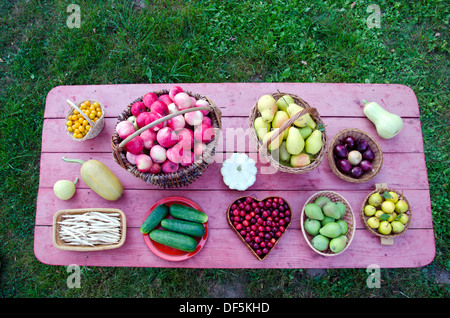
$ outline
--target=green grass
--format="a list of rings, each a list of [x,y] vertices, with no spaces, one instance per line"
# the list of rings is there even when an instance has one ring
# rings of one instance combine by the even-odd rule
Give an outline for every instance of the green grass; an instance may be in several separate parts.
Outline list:
[[[449,118],[449,7],[446,1],[376,1],[382,11],[381,28],[369,29],[365,22],[369,15],[365,8],[374,1],[358,1],[352,9],[352,1],[252,1],[189,1],[185,3],[166,1],[123,1],[76,1],[81,9],[81,28],[69,29],[66,25],[68,1],[10,1],[2,1],[0,9],[0,161],[0,259],[0,294],[2,298],[29,297],[216,297],[230,296],[265,297],[449,297],[448,285],[437,279],[441,273],[448,273],[450,266],[448,255],[449,229]],[[370,289],[366,287],[367,274],[364,269],[331,269],[318,276],[309,275],[306,270],[250,270],[82,267],[82,289],[68,289],[66,267],[46,266],[35,259],[33,249],[33,233],[39,175],[40,144],[46,94],[55,86],[85,84],[204,82],[256,82],[315,82],[398,83],[410,86],[416,93],[419,103],[430,189],[437,255],[431,264],[420,268],[382,269],[382,289]]]

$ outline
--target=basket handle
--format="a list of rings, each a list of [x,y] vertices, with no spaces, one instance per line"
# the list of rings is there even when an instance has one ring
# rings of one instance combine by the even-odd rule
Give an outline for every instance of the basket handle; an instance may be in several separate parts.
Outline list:
[[[146,130],[147,130],[159,124],[179,115],[182,115],[189,112],[204,110],[213,111],[213,107],[211,106],[202,106],[200,107],[193,107],[176,112],[170,114],[156,120],[152,122],[147,125],[142,127],[126,138],[118,145],[118,150],[121,151],[128,142]]]
[[[316,108],[311,107],[307,106],[309,107],[306,107],[301,111],[295,114],[278,129],[278,131],[273,134],[272,135],[266,142],[262,144],[261,151],[267,151],[268,146],[281,134],[287,129],[299,118],[307,113],[311,114],[309,115],[315,115],[313,114],[317,111]]]
[[[93,127],[94,123],[76,104],[71,101],[72,100],[67,99],[66,101],[70,106],[74,108],[87,120],[91,127]]]

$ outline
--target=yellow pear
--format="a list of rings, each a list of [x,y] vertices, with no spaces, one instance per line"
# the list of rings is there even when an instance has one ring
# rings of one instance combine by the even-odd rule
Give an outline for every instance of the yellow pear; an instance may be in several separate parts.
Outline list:
[[[305,144],[305,151],[310,154],[313,155],[317,154],[321,149],[323,145],[322,136],[322,132],[319,130],[314,130],[308,138],[306,139]]]
[[[272,128],[280,128],[285,122],[289,120],[290,117],[289,116],[285,111],[280,110],[275,113],[275,114],[271,124],[272,124]],[[288,135],[288,129],[285,129],[283,132],[283,139],[286,139]]]
[[[294,103],[295,103],[294,99],[289,95],[283,95],[283,96],[279,98],[276,102],[276,104],[280,110],[287,112],[287,108],[289,104]]]
[[[261,141],[263,137],[263,136],[270,131],[271,126],[270,122],[266,122],[262,117],[257,117],[254,122],[254,126],[257,136]]]
[[[297,155],[301,153],[304,148],[305,144],[305,143],[302,136],[301,135],[299,130],[295,127],[290,127],[288,132],[288,136],[286,140],[286,148],[288,152],[292,155]]]
[[[275,114],[278,109],[276,104],[276,100],[270,95],[264,95],[259,98],[259,99],[257,103],[257,107],[263,119],[268,122],[272,122],[273,119]]]
[[[294,123],[294,125],[298,127],[303,127],[308,126],[312,129],[315,129],[316,125],[315,121],[312,118],[309,113],[307,113],[298,118]],[[291,117],[298,113],[299,112],[301,112],[304,108],[294,103],[288,105],[287,112],[290,117]]]
[[[283,140],[282,138],[283,134],[280,134],[272,141],[268,147],[269,150],[272,151],[279,148]],[[265,135],[264,134],[263,140],[263,144],[266,144],[267,140],[269,140],[274,133],[277,132],[278,132],[279,128],[276,128],[272,130]]]
[[[308,166],[311,162],[310,157],[308,154],[304,153],[301,153],[297,155],[292,155],[290,159],[291,166],[295,168],[299,167]]]

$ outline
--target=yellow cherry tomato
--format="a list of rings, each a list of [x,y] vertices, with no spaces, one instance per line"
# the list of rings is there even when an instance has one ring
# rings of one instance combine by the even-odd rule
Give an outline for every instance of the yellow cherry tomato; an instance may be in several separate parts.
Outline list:
[[[68,126],[72,126],[73,125],[72,121],[68,120],[70,121],[67,121],[66,125]]]
[[[89,131],[91,127],[90,125],[86,125],[85,129],[87,130],[85,131]]]
[[[85,106],[90,106],[91,104],[89,100],[86,100],[84,103],[87,105]]]
[[[81,132],[84,132],[85,131],[85,127],[83,126],[81,126],[77,129]]]
[[[82,124],[83,126],[87,126],[88,125],[88,121],[86,120],[84,120]]]
[[[73,132],[74,130],[73,131],[72,127],[68,127],[67,129],[69,132]]]

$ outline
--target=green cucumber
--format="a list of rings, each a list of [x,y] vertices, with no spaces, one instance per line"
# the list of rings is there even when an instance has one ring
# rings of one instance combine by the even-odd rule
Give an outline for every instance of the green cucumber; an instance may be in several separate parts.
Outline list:
[[[167,216],[169,209],[167,205],[163,204],[161,204],[154,208],[153,210],[147,217],[144,221],[140,228],[141,233],[146,234],[147,234],[151,231]]]
[[[155,229],[150,232],[149,237],[154,241],[159,243],[182,251],[189,252],[194,252],[198,244],[196,240],[192,237],[187,235],[175,232],[164,230]]]
[[[205,233],[205,228],[202,224],[195,222],[188,221],[176,219],[163,219],[161,222],[161,226],[165,229],[171,231],[180,233],[188,235],[195,237],[202,237]]]
[[[183,205],[179,204],[172,204],[169,209],[169,213],[175,218],[199,223],[203,223],[207,222],[208,218],[208,216],[203,212],[188,206]]]

